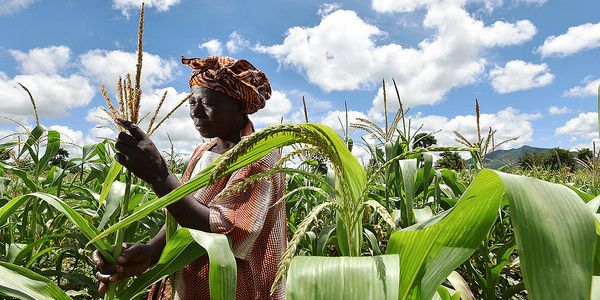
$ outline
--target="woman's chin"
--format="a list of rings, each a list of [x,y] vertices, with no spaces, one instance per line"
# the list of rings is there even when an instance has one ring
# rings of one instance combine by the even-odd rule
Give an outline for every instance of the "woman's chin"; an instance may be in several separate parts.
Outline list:
[[[209,132],[208,132],[205,130],[198,128],[195,129],[200,133],[200,135],[204,138],[214,138],[215,136]]]

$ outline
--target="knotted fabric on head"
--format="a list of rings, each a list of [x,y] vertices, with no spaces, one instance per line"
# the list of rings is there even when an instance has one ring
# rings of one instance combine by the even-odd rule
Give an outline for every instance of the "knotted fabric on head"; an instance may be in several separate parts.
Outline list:
[[[188,58],[182,57],[182,63],[189,66],[193,69],[189,82],[190,87],[195,85],[209,88],[223,93],[245,103],[246,113],[251,114],[265,106],[265,101],[269,99],[271,95],[271,89],[269,81],[264,73],[256,68],[246,60],[233,58],[225,56],[210,56],[206,58]]]

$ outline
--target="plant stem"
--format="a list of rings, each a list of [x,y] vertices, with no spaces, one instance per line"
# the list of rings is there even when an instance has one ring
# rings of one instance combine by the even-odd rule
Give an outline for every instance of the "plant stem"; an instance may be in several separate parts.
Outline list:
[[[128,207],[130,195],[131,179],[131,171],[128,170],[126,174],[126,184],[124,197],[122,199],[120,205],[121,209],[120,214],[120,220],[126,219],[128,212]],[[119,229],[116,234],[115,240],[115,244],[113,250],[113,257],[118,257],[121,253],[122,249],[122,245],[124,238],[125,229]],[[117,282],[109,284],[108,290],[104,298],[106,300],[111,300],[115,298],[116,290],[117,286]]]

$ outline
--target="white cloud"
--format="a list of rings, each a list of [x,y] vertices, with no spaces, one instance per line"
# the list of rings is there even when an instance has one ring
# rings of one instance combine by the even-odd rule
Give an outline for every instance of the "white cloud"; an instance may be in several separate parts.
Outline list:
[[[435,4],[430,1],[397,1],[389,3],[410,11],[422,6],[428,11],[423,22],[424,27],[435,30],[433,36],[420,42],[418,48],[405,48],[401,45],[393,43],[377,46],[377,40],[386,34],[382,30],[362,19],[352,10],[337,10],[322,17],[320,24],[313,27],[295,27],[288,29],[286,36],[281,44],[270,46],[258,45],[255,50],[273,55],[282,65],[288,65],[306,74],[308,80],[326,91],[353,90],[364,88],[372,88],[380,82],[381,78],[396,77],[400,94],[406,97],[405,102],[410,106],[439,103],[450,89],[475,82],[485,69],[486,60],[481,56],[482,50],[494,47],[520,44],[530,39],[538,31],[530,21],[523,20],[512,23],[499,21],[487,26],[482,21],[476,20],[458,3],[443,1]],[[369,115],[380,116],[382,109],[382,97],[376,97]],[[392,111],[397,108],[397,101],[390,101]]]
[[[289,100],[284,92],[277,91],[273,91],[270,99],[266,101],[266,106],[255,113],[250,115],[249,116],[256,128],[277,124],[281,122],[282,116],[287,123],[287,115],[290,111],[292,107],[291,101]]]
[[[317,12],[318,15],[323,16],[330,14],[332,12],[341,8],[341,4],[337,3],[322,3],[319,8]]]
[[[501,94],[545,86],[551,83],[555,76],[551,74],[547,64],[542,64],[538,65],[520,60],[513,60],[506,63],[504,67],[496,66],[489,74],[492,80],[492,85],[495,90]]]
[[[135,68],[137,59],[135,53],[126,52],[118,50],[110,51],[106,50],[94,49],[80,56],[80,66],[82,74],[95,79],[100,83],[105,84],[110,91],[115,92],[119,75],[124,78],[127,73],[131,74],[133,82],[135,75]],[[178,64],[173,60],[167,60],[155,55],[143,52],[143,65],[141,81],[142,92],[147,94],[152,93],[154,88],[173,80],[178,71]]]
[[[416,9],[429,5],[434,5],[437,3],[451,3],[457,5],[464,5],[468,3],[478,4],[482,4],[486,10],[491,11],[498,7],[505,6],[505,0],[430,0],[372,0],[372,8],[376,11],[380,13],[408,12],[412,12]],[[512,5],[542,5],[548,0],[513,0],[508,2]]]
[[[470,0],[470,2],[479,3],[483,3],[484,6],[488,12],[490,12],[499,7],[505,6],[506,4],[504,0]],[[540,6],[546,3],[548,1],[546,0],[512,0],[508,2],[509,6],[528,5],[536,6]]]
[[[578,26],[570,27],[565,34],[557,36],[549,36],[537,50],[542,56],[559,56],[561,57],[571,55],[586,50],[600,47],[600,23],[587,23]]]
[[[25,121],[34,117],[33,109],[28,95],[21,87],[19,83],[28,88],[36,102],[38,111],[41,116],[60,117],[68,115],[71,109],[87,105],[94,96],[94,90],[87,78],[78,74],[62,75],[56,74],[69,64],[70,50],[67,46],[51,46],[46,48],[35,48],[28,51],[10,50],[9,52],[19,64],[19,68],[22,73],[10,78],[4,73],[0,71],[0,100],[0,111],[2,115],[15,118],[21,121]]]
[[[209,55],[221,55],[223,50],[221,42],[217,39],[212,39],[200,45],[199,48],[204,49],[206,49]]]
[[[329,111],[325,117],[321,119],[320,123],[328,126],[332,128],[337,131],[341,135],[343,135],[343,131],[346,126],[346,111],[336,110],[334,111]],[[356,118],[369,119],[364,113],[358,111],[354,111],[350,110],[348,113],[348,124],[357,123]],[[352,130],[352,128],[349,129]]]
[[[566,114],[571,112],[571,109],[568,108],[563,106],[564,107],[551,106],[550,108],[549,106],[548,112],[552,115],[559,115]]]
[[[250,42],[242,37],[240,34],[235,31],[230,34],[229,39],[226,44],[226,47],[229,53],[235,54],[250,46]]]
[[[145,4],[145,8],[151,7],[156,8],[159,12],[163,12],[169,10],[173,6],[179,4],[182,0],[113,0],[113,8],[121,10],[122,14],[128,17],[132,11],[137,11],[141,7],[141,3],[144,2]]]
[[[493,138],[498,143],[506,139],[519,136],[518,140],[509,142],[501,146],[502,149],[508,149],[520,146],[533,140],[533,135],[534,131],[532,121],[541,117],[541,114],[533,114],[521,113],[519,110],[510,107],[492,114],[480,114],[481,135],[486,135],[490,126],[497,131]],[[442,146],[460,146],[453,131],[458,131],[470,141],[475,141],[477,137],[476,115],[461,115],[450,118],[445,116],[433,115],[424,116],[417,114],[412,120],[413,127],[417,128],[424,125],[420,132],[426,132],[430,133],[442,130],[434,135],[438,141],[437,145]]]
[[[0,102],[0,111],[5,115],[24,119],[33,118],[34,114],[29,97],[25,91],[17,84],[20,83],[27,87],[32,94],[36,102],[39,114],[43,116],[58,117],[66,116],[71,109],[85,106],[90,102],[94,95],[94,91],[88,79],[78,75],[72,75],[64,77],[55,74],[49,75],[40,73],[31,75],[18,75],[13,78],[9,78],[6,74],[0,72],[0,99],[6,99]]]
[[[36,1],[37,0],[4,0],[0,2],[0,15],[6,15],[11,14],[20,10],[24,9]]]
[[[583,85],[576,86],[562,93],[562,97],[581,97],[598,95],[598,92],[600,84],[600,78],[594,80],[593,77],[588,77],[583,80]]]
[[[62,70],[67,64],[70,58],[70,50],[67,46],[52,46],[44,48],[36,48],[30,49],[27,53],[17,50],[9,50],[9,52],[19,64],[19,70],[26,74],[44,73],[45,74],[54,74]]]
[[[598,122],[598,114],[595,112],[589,112],[587,113],[581,113],[576,117],[569,120],[562,126],[556,129],[555,132],[556,135],[566,135],[574,137],[576,139],[590,139],[598,138],[599,133]]]

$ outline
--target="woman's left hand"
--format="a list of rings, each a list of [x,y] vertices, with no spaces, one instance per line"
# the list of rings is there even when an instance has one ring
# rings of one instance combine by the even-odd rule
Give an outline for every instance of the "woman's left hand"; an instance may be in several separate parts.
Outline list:
[[[128,134],[124,132],[119,133],[115,146],[118,152],[115,155],[115,160],[132,172],[132,173],[146,182],[152,184],[158,181],[166,179],[169,175],[167,164],[154,144],[147,134],[142,131],[137,125],[125,120],[117,119],[118,123],[130,133]]]

